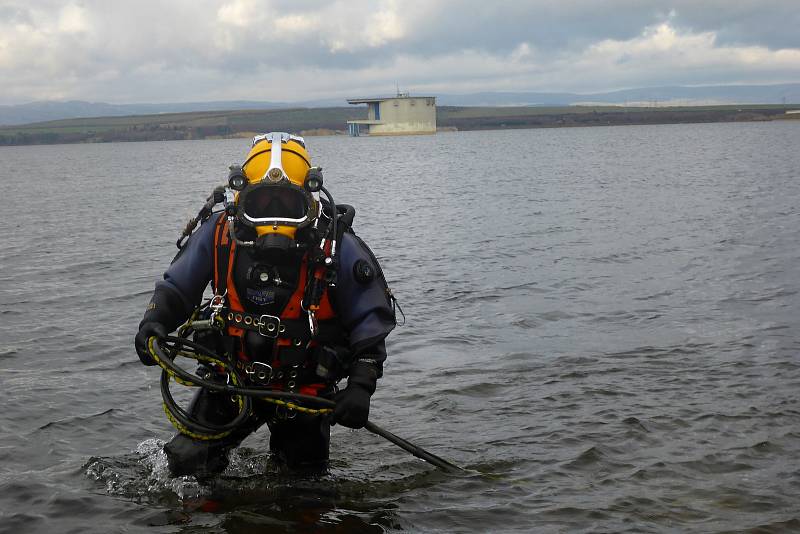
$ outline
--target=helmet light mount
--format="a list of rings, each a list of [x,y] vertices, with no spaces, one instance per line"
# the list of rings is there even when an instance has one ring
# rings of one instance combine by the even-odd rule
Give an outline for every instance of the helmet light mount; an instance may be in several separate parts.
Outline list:
[[[247,183],[247,179],[240,165],[231,165],[229,168],[228,184],[230,188],[236,191],[242,191],[246,187]]]
[[[323,180],[322,167],[311,167],[307,172],[304,182],[304,187],[308,192],[313,193],[318,193],[323,186]]]

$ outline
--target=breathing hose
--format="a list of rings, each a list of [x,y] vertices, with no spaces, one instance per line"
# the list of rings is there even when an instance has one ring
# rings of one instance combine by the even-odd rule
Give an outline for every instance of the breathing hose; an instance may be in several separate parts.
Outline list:
[[[185,338],[169,336],[159,337],[153,336],[148,339],[148,350],[155,361],[162,368],[161,389],[165,412],[168,418],[181,433],[198,440],[217,440],[229,435],[249,417],[252,407],[252,398],[257,398],[292,410],[319,415],[331,413],[336,404],[331,400],[309,395],[258,388],[243,387],[244,381],[230,361],[220,357],[204,346]],[[212,391],[226,393],[232,396],[240,408],[237,415],[231,422],[221,425],[201,423],[177,405],[169,390],[170,379],[187,386],[202,387]],[[452,473],[463,472],[463,469],[385,430],[371,422],[367,422],[364,428],[386,439],[415,456],[426,461],[439,468]],[[183,369],[173,362],[176,356],[190,358],[222,370],[229,377],[225,384],[200,377]]]
[[[320,186],[320,190],[326,195],[330,204],[331,214],[331,222],[332,226],[331,231],[332,236],[331,239],[332,244],[329,258],[335,262],[337,242],[336,241],[338,236],[337,231],[337,220],[339,216],[337,211],[337,207],[333,198],[329,191],[324,186]]]

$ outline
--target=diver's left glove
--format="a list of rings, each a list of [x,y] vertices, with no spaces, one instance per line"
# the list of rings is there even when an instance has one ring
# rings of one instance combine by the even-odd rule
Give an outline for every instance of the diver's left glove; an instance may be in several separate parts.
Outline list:
[[[370,399],[376,388],[378,372],[374,365],[362,362],[355,362],[350,369],[350,375],[348,379],[348,387],[336,394],[335,399],[336,405],[330,420],[331,424],[338,423],[350,428],[361,428],[368,422]]]
[[[140,326],[139,330],[135,337],[135,345],[136,351],[142,364],[149,366],[157,365],[149,351],[147,343],[149,338],[153,336],[162,337],[167,336],[167,329],[163,324],[156,322],[143,322]]]

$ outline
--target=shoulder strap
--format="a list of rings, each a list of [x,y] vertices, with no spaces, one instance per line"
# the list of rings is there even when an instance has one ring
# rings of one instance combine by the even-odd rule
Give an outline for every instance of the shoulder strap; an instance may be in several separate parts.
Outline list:
[[[231,248],[231,242],[228,233],[228,223],[223,215],[218,220],[215,228],[214,249],[214,271],[213,288],[216,295],[224,294],[227,289]]]

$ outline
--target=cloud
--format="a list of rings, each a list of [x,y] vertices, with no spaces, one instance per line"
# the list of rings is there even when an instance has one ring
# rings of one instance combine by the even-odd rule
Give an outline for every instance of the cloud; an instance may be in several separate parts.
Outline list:
[[[246,28],[251,26],[256,23],[264,20],[264,13],[258,10],[258,2],[255,0],[235,0],[230,2],[227,2],[220,7],[217,12],[217,18],[220,23],[224,25],[229,25],[238,28]]]
[[[772,50],[764,46],[741,46],[719,45],[716,32],[693,33],[676,29],[671,23],[666,22],[645,28],[640,36],[624,41],[607,39],[591,45],[578,57],[571,60],[576,70],[597,77],[606,72],[606,80],[617,86],[635,86],[638,80],[646,79],[649,85],[729,83],[780,82],[783,75],[800,79],[800,48]],[[555,65],[557,71],[565,72],[566,66],[562,63]]]
[[[462,92],[477,90],[542,90],[586,92],[636,86],[800,81],[800,42],[796,29],[800,24],[796,1],[768,1],[676,0],[670,3],[627,0],[550,2],[542,0],[489,2],[445,0],[330,0],[173,0],[169,2],[150,0],[108,2],[103,0],[0,0],[0,103],[16,103],[35,99],[70,98],[116,102],[181,101],[220,99],[296,100],[391,91],[397,82],[413,91]]]

